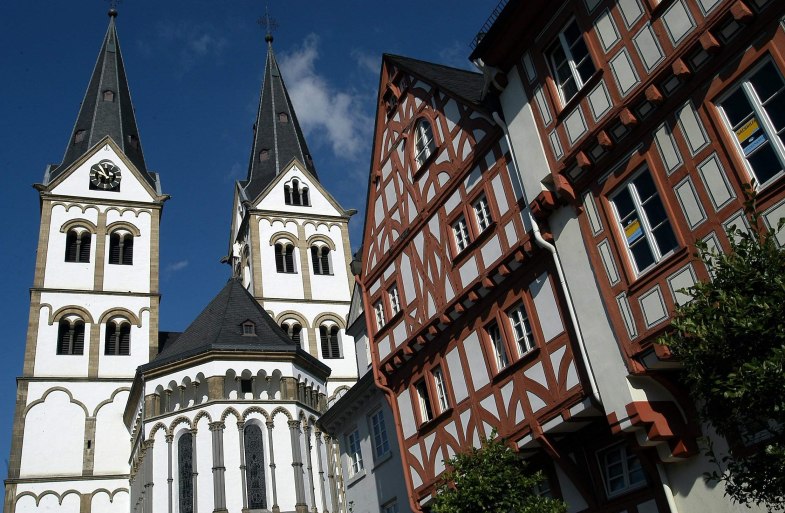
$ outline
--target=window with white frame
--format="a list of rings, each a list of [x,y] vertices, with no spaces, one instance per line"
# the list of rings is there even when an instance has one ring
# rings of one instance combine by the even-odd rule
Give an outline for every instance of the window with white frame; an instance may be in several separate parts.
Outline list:
[[[477,221],[478,231],[482,232],[490,226],[492,220],[487,200],[485,196],[481,196],[473,205],[473,207]]]
[[[420,380],[415,386],[418,398],[418,402],[419,406],[421,423],[425,423],[433,418],[433,412],[428,391],[427,386],[424,380]]]
[[[390,305],[391,316],[395,316],[401,309],[398,289],[396,284],[393,284],[387,291],[389,299]]]
[[[397,500],[393,500],[382,507],[382,513],[399,513],[399,508]]]
[[[620,226],[622,236],[637,273],[641,273],[649,269],[677,247],[678,243],[657,189],[648,170],[644,169],[621,186],[610,199]]]
[[[360,438],[359,431],[356,429],[346,436],[349,461],[349,472],[350,476],[355,475],[364,469],[360,445]]]
[[[390,446],[387,432],[385,422],[383,410],[379,410],[372,414],[370,419],[373,437],[374,448],[375,456],[378,458],[385,455],[390,452]]]
[[[509,312],[508,315],[520,357],[534,349],[535,345],[531,325],[526,312],[524,305],[521,303]]]
[[[432,372],[440,414],[449,408],[449,403],[444,376],[440,367],[436,367]]]
[[[570,101],[596,71],[587,46],[577,22],[573,18],[558,35],[555,41],[547,51],[548,60],[563,104]]]
[[[746,161],[749,169],[758,184],[766,184],[775,177],[781,175],[785,169],[785,146],[783,142],[783,132],[785,132],[785,82],[780,72],[771,60],[766,60],[744,78],[727,94],[718,102],[739,151]]]
[[[509,361],[503,338],[500,330],[498,324],[492,324],[485,329],[489,337],[494,354],[497,373],[509,365]]]
[[[598,454],[603,473],[603,477],[608,497],[613,497],[630,490],[644,486],[646,482],[645,476],[638,457],[623,444],[611,447]]]
[[[435,150],[435,143],[433,137],[431,124],[425,119],[420,119],[415,126],[415,159],[418,166],[422,166]]]
[[[384,307],[383,301],[379,300],[374,305],[374,310],[376,318],[377,330],[380,330],[386,323]]]
[[[469,242],[469,234],[467,225],[465,217],[461,216],[452,226],[453,231],[455,239],[456,248],[458,252],[462,251],[468,246]]]

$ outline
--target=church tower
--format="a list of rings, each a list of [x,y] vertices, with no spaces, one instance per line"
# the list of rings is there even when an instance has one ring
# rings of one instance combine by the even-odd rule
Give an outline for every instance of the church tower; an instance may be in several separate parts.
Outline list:
[[[135,370],[157,353],[159,302],[159,221],[166,195],[162,194],[158,175],[147,170],[115,26],[117,13],[111,9],[108,29],[62,161],[47,167],[42,182],[34,186],[40,193],[41,219],[23,370],[19,379],[4,509],[6,513],[44,511],[122,513],[129,512],[129,435],[122,418]]]
[[[356,211],[343,209],[321,184],[278,65],[272,45],[273,37],[267,33],[267,54],[247,178],[236,183],[231,230],[230,260],[234,274],[297,344],[331,368],[327,391],[330,401],[356,381],[357,375],[353,342],[345,332],[354,278],[349,268],[351,257],[348,226],[349,219]]]

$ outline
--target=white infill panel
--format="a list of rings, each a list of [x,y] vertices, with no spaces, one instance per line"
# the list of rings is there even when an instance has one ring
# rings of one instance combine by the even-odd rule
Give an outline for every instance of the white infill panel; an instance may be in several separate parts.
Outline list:
[[[602,44],[603,48],[606,53],[619,39],[619,34],[609,10],[605,9],[598,17],[595,22],[595,30]]]
[[[594,120],[599,120],[612,106],[610,98],[606,87],[604,81],[601,80],[593,90],[589,92],[587,96]]]
[[[543,119],[544,125],[548,125],[552,122],[552,118],[543,93],[542,86],[538,84],[535,86],[534,97],[536,103],[541,116]]]
[[[490,379],[488,372],[488,365],[484,357],[480,341],[476,332],[473,332],[465,338],[463,343],[466,355],[469,365],[470,374],[475,390],[478,390],[489,383]]]
[[[729,183],[726,175],[717,155],[713,154],[702,163],[698,165],[698,171],[709,195],[713,208],[717,211],[724,207],[734,199],[735,195]]]
[[[690,301],[691,297],[690,295],[680,291],[680,290],[689,288],[695,284],[697,279],[691,264],[688,265],[676,272],[667,279],[670,291],[675,303],[680,306]]]
[[[764,212],[763,217],[768,227],[776,230],[778,224],[781,219],[785,218],[785,201],[784,201],[777,204]],[[780,246],[785,246],[785,230],[780,230],[776,237]]]
[[[623,96],[627,94],[640,82],[626,48],[613,57],[610,61],[611,68],[615,79]]]
[[[453,392],[457,403],[461,402],[468,397],[468,392],[466,380],[460,358],[459,352],[457,348],[453,348],[446,356],[447,365],[450,375]]]
[[[643,15],[643,9],[638,0],[618,0],[619,11],[621,12],[627,26],[629,28]]]
[[[690,177],[687,177],[674,188],[681,207],[689,224],[692,230],[707,219]]]
[[[683,0],[679,0],[672,5],[663,13],[662,18],[663,24],[674,46],[677,46],[689,33],[695,27],[695,23],[688,9]]]
[[[604,239],[598,246],[598,250],[601,256],[605,270],[611,285],[614,285],[618,283],[620,279],[618,271],[614,260],[612,254],[608,240]]]
[[[698,115],[691,102],[687,102],[677,113],[677,118],[680,126],[690,147],[693,156],[710,142],[709,141]]]
[[[648,71],[650,71],[663,60],[664,55],[659,45],[655,34],[650,23],[646,23],[643,27],[633,38],[634,43]]]
[[[543,273],[534,281],[530,284],[530,288],[540,322],[543,335],[546,342],[551,340],[564,331],[563,325],[550,280],[547,273]]]
[[[564,125],[571,144],[573,144],[587,131],[586,123],[580,105],[577,105],[572,113],[565,118]]]
[[[593,235],[598,235],[603,229],[603,228],[595,202],[591,193],[590,192],[585,194],[583,203],[589,220]]]
[[[406,439],[413,435],[416,431],[416,426],[412,404],[410,395],[410,391],[407,389],[397,396],[397,400],[401,421],[401,425],[404,439]]]
[[[671,173],[681,165],[682,161],[677,147],[672,135],[670,127],[666,124],[662,124],[655,132],[655,141],[660,154],[669,174]]]
[[[659,286],[656,286],[648,292],[644,294],[638,299],[647,329],[667,319],[668,315],[666,306]]]

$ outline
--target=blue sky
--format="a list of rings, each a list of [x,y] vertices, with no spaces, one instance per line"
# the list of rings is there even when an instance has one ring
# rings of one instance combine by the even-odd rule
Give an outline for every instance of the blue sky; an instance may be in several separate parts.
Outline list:
[[[148,168],[161,174],[164,191],[173,197],[165,204],[161,229],[161,330],[182,331],[227,280],[230,268],[219,263],[228,243],[233,181],[245,177],[265,54],[264,33],[255,21],[264,13],[264,2],[247,0],[193,0],[187,1],[127,0],[119,5],[118,30]],[[438,2],[400,0],[396,2],[295,0],[284,2],[269,1],[270,14],[277,20],[274,47],[320,177],[343,207],[361,211],[350,224],[353,249],[360,244],[381,53],[394,53],[469,69],[469,43],[498,0],[454,0]],[[5,198],[0,205],[3,238],[0,248],[0,266],[6,275],[0,291],[6,322],[0,370],[0,456],[8,460],[16,376],[21,372],[39,223],[39,200],[31,184],[41,181],[46,164],[61,160],[108,23],[107,3],[96,0],[3,0],[0,4],[0,168]]]

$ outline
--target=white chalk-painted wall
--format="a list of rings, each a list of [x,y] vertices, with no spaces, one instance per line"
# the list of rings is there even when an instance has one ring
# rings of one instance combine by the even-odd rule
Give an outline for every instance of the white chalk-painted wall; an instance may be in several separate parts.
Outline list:
[[[255,294],[260,303],[279,324],[295,321],[302,326],[301,345],[333,370],[328,385],[328,396],[332,396],[338,388],[352,385],[357,379],[354,341],[345,331],[350,304],[353,279],[349,271],[351,256],[348,241],[348,215],[319,183],[294,160],[247,209],[239,199],[240,191],[236,190],[231,233],[239,239],[235,252],[237,257],[251,265],[243,265],[242,276],[244,285]],[[323,324],[339,327],[341,358],[323,358],[318,328]],[[279,273],[276,268],[275,247],[276,242],[288,242],[294,245],[294,273]],[[315,274],[310,248],[313,244],[329,247],[330,274]],[[295,181],[308,191],[309,206],[287,205],[285,187],[292,187]],[[258,225],[258,231],[250,237],[239,230],[245,216],[252,216],[251,228]],[[261,284],[261,290],[253,290],[252,279]],[[258,255],[259,267],[254,264],[254,255]]]
[[[151,236],[157,222],[161,198],[109,139],[104,139],[48,186],[42,218],[44,237],[37,252],[46,254],[43,275],[37,275],[36,286],[41,293],[36,310],[32,311],[27,353],[33,364],[23,378],[27,394],[20,421],[23,433],[15,509],[16,513],[51,511],[80,512],[80,495],[86,495],[93,511],[126,513],[130,507],[128,476],[129,472],[130,435],[122,419],[136,367],[150,360],[151,315],[157,316],[157,301],[150,296],[157,291],[157,276],[151,276],[152,259],[158,257]],[[57,355],[59,319],[77,317],[85,322],[84,350],[81,355]],[[90,191],[89,169],[92,165],[104,159],[112,160],[120,169],[122,178],[119,191]],[[131,323],[130,355],[105,355],[104,347],[107,322],[121,317]],[[91,231],[90,259],[85,263],[65,262],[66,232],[75,225]],[[114,228],[135,233],[132,265],[109,264],[109,235]],[[102,257],[98,258],[98,232],[106,233]]]
[[[303,499],[309,510],[332,511],[333,492],[329,482],[330,466],[327,447],[314,423],[318,412],[300,402],[282,399],[278,384],[281,378],[293,377],[305,385],[323,393],[327,383],[293,362],[211,360],[138,382],[144,395],[157,394],[189,388],[214,376],[225,377],[224,399],[208,400],[205,387],[196,387],[197,392],[182,400],[143,418],[140,410],[142,438],[134,444],[132,458],[138,471],[132,475],[132,511],[143,511],[147,493],[152,493],[151,504],[154,511],[167,510],[170,499],[177,506],[179,497],[178,438],[189,431],[196,437],[194,463],[197,484],[194,497],[200,511],[212,511],[216,506],[216,458],[223,458],[226,509],[231,512],[243,510],[245,505],[241,437],[244,426],[255,423],[262,432],[266,498],[268,511],[277,503],[281,511],[294,511],[297,500],[295,480],[302,479]],[[256,383],[273,383],[271,387],[254,387],[254,392],[238,399],[234,376],[255,378]],[[211,430],[221,429],[216,441]],[[152,458],[152,466],[145,464],[147,458]],[[142,453],[142,441],[149,447]],[[171,454],[171,476],[168,468]]]

